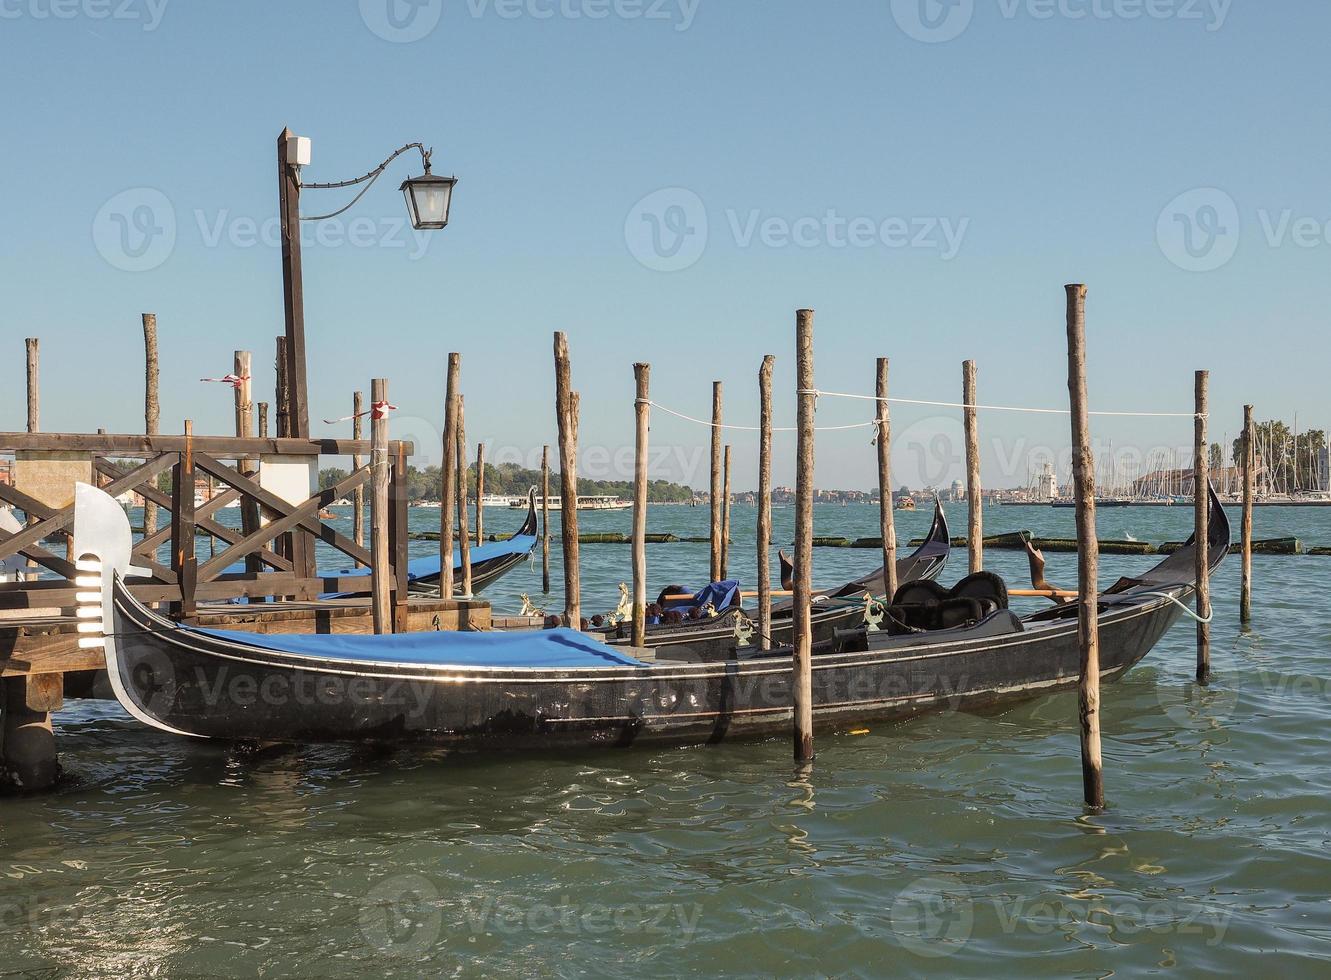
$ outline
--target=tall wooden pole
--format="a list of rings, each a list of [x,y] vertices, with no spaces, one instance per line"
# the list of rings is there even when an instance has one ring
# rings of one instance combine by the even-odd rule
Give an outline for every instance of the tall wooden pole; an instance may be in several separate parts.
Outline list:
[[[1210,672],[1210,655],[1209,524],[1209,452],[1208,429],[1209,371],[1199,370],[1195,374],[1194,475],[1195,567],[1197,595],[1196,604],[1197,616],[1208,621],[1196,623],[1196,681],[1201,684],[1208,683]]]
[[[468,526],[468,456],[465,429],[465,398],[459,391],[456,397],[456,446],[457,478],[456,484],[457,502],[458,539],[460,556],[461,590],[463,596],[469,599],[473,596],[473,582],[470,551],[471,544]]]
[[[554,356],[556,380],[556,406],[561,473],[561,532],[565,585],[565,625],[578,630],[581,626],[579,549],[577,503],[578,496],[576,470],[579,400],[571,385],[571,366],[566,334],[557,331],[554,335]]]
[[[145,347],[145,435],[155,435],[159,433],[160,417],[159,386],[159,360],[156,313],[142,313],[141,317]],[[144,536],[149,536],[157,530],[158,513],[156,504],[145,500],[144,505]]]
[[[455,590],[455,580],[453,560],[457,474],[457,398],[460,387],[460,353],[449,353],[447,361],[444,426],[441,469],[440,548],[441,576],[441,597],[445,599],[451,598]]]
[[[722,581],[728,578],[728,571],[729,549],[731,534],[731,447],[728,443],[724,446],[723,457],[723,473],[721,547],[721,560],[720,575]]]
[[[286,370],[290,391],[289,435],[301,438],[310,437],[308,408],[299,205],[300,183],[297,168],[287,162],[288,141],[293,138],[289,129],[284,128],[277,142],[281,247],[287,364]]]
[[[798,405],[794,592],[793,599],[793,717],[794,759],[800,763],[807,763],[814,758],[811,659],[812,643],[811,588],[813,522],[815,414],[813,341],[814,311],[806,309],[797,311],[796,334],[797,400]]]
[[[632,571],[633,583],[632,606],[632,642],[635,647],[644,647],[646,643],[646,551],[645,544],[647,509],[650,393],[650,364],[636,363],[634,367],[636,393],[635,402],[635,451],[634,506],[632,536]]]
[[[543,594],[550,594],[550,546],[549,523],[549,498],[550,488],[549,465],[549,446],[544,444],[542,452],[541,472],[542,476],[541,529],[542,553],[542,584]]]
[[[759,646],[761,650],[770,649],[772,623],[771,594],[770,545],[772,532],[771,515],[772,395],[772,378],[775,359],[774,355],[764,355],[759,373],[760,415],[759,461],[756,539],[758,583]]]
[[[721,470],[722,438],[722,382],[713,381],[710,471],[710,581],[719,581],[722,577],[722,477]]]
[[[1074,487],[1078,544],[1078,636],[1080,652],[1079,711],[1084,800],[1087,806],[1098,809],[1104,806],[1103,771],[1100,723],[1100,676],[1098,634],[1098,540],[1095,527],[1095,477],[1090,435],[1086,382],[1085,307],[1087,288],[1080,284],[1067,285],[1068,384],[1070,397]]]
[[[484,529],[483,498],[485,491],[485,448],[483,442],[478,442],[476,456],[476,499],[475,510],[476,530],[475,535],[477,547],[484,543]]]
[[[968,532],[969,569],[971,573],[981,571],[983,566],[982,495],[978,434],[977,397],[976,362],[968,359],[963,365],[963,387],[964,419],[967,474]]]
[[[288,368],[288,344],[286,336],[278,336],[276,340],[275,381],[275,395],[277,414],[276,425],[278,438],[291,436],[290,417],[290,394]]]
[[[235,430],[238,437],[246,438],[251,437],[254,430],[254,406],[252,398],[252,356],[250,351],[235,351],[233,358],[233,374],[240,379],[234,390],[234,400]],[[241,521],[243,534],[248,535],[258,531],[260,523],[260,514],[257,501],[243,497],[241,501]],[[258,472],[258,463],[251,459],[238,460],[238,471],[243,475],[252,477]],[[246,555],[246,572],[255,573],[263,572],[263,563],[256,554]],[[210,535],[210,545],[216,543],[216,538]]]
[[[269,432],[269,402],[257,402],[257,433],[258,437],[267,439]]]
[[[376,412],[371,415],[371,544],[372,619],[375,634],[392,633],[391,603],[392,571],[390,565],[389,514],[389,470],[388,421],[384,413]],[[371,405],[378,405],[387,401],[387,383],[385,379],[375,378],[371,384]]]
[[[39,338],[31,337],[25,339],[26,357],[27,428],[28,433],[40,432],[39,354]]]
[[[356,544],[363,547],[365,531],[364,512],[365,492],[363,483],[354,488],[352,493],[353,511],[353,538]],[[354,440],[360,440],[363,435],[364,396],[362,390],[353,392],[353,408],[352,435]],[[355,453],[352,458],[353,469],[360,469],[364,464],[363,457]]]
[[[878,415],[877,439],[878,479],[880,495],[880,531],[882,543],[883,577],[886,601],[890,603],[895,595],[898,585],[896,562],[896,537],[894,511],[891,484],[891,464],[890,455],[891,443],[890,410],[888,399],[889,387],[889,359],[881,357],[876,360],[876,391]]]
[[[1245,405],[1242,442],[1243,456],[1243,476],[1241,538],[1241,578],[1240,623],[1246,625],[1251,622],[1252,560],[1253,506],[1256,462],[1254,438],[1253,405]]]

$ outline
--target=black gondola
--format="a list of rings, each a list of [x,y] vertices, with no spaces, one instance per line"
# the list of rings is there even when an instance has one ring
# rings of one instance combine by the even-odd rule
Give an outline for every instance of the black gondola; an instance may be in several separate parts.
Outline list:
[[[649,623],[646,628],[647,643],[661,657],[701,660],[716,660],[735,656],[750,628],[756,629],[755,610],[734,606],[699,618]],[[884,590],[883,567],[879,566],[875,571],[850,582],[828,589],[815,589],[812,623],[815,644],[828,641],[840,631],[864,622],[865,596],[881,596]],[[937,579],[950,553],[949,530],[941,504],[935,501],[935,512],[929,532],[915,551],[897,561],[898,583]],[[787,599],[773,603],[772,647],[790,643],[792,628],[792,602]],[[603,630],[606,641],[623,647],[631,642],[631,624],[623,622]],[[790,589],[790,562],[780,552],[782,589]]]
[[[732,737],[788,733],[791,724],[791,658],[787,651],[764,651],[739,660],[690,662],[652,657],[650,652],[610,647],[584,634],[564,629],[518,633],[430,633],[383,636],[251,634],[180,626],[148,610],[129,593],[121,577],[129,569],[131,537],[125,512],[100,490],[81,484],[76,495],[76,529],[83,644],[104,646],[111,684],[124,708],[141,721],[168,732],[203,737],[304,743],[326,741],[417,742],[478,748],[547,749],[558,747],[710,742]],[[963,709],[1027,698],[1077,685],[1079,658],[1076,611],[1063,605],[1021,619],[1002,607],[965,627],[928,632],[870,633],[855,651],[858,634],[813,657],[814,723],[823,729],[947,708]],[[1121,579],[1100,597],[1101,676],[1113,681],[1143,658],[1181,614],[1194,589],[1191,543],[1143,575]],[[1229,544],[1229,522],[1212,492],[1210,542],[1213,568],[1222,561]]]
[[[472,592],[478,595],[528,558],[539,542],[535,487],[528,493],[528,512],[521,527],[509,538],[471,546]],[[435,553],[408,561],[408,590],[413,595],[438,596],[440,591],[441,566],[439,554]],[[344,598],[368,595],[370,570],[365,568],[339,570],[329,574],[340,578],[365,577],[367,585],[365,591],[342,592],[325,598]],[[462,595],[460,547],[454,545],[454,594]]]

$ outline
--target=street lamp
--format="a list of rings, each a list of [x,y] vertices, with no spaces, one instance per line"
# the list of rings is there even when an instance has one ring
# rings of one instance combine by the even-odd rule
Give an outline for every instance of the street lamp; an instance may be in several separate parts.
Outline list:
[[[457,181],[457,177],[442,177],[431,174],[427,153],[424,175],[404,181],[400,188],[404,195],[413,227],[418,230],[438,230],[447,227],[453,187]]]
[[[309,439],[309,420],[303,310],[303,291],[299,223],[336,217],[353,207],[400,154],[416,148],[421,154],[424,171],[422,176],[407,179],[401,186],[413,227],[418,230],[442,230],[448,223],[451,194],[458,178],[436,176],[431,173],[431,152],[421,143],[405,144],[365,175],[350,180],[324,183],[302,183],[300,170],[312,160],[310,138],[295,136],[285,128],[278,138],[279,193],[286,337],[289,416],[278,415],[278,435]],[[299,203],[301,189],[335,189],[366,184],[347,205],[327,214],[305,216],[300,214]]]

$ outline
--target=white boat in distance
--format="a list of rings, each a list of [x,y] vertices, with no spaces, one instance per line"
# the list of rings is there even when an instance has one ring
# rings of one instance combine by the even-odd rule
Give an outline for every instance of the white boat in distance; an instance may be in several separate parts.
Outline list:
[[[633,506],[631,501],[608,495],[602,496],[579,496],[577,510],[582,511],[613,510],[624,510],[629,509]],[[549,510],[556,511],[561,510],[561,497],[549,497],[548,502]],[[525,499],[510,504],[511,507],[527,507]],[[541,508],[541,502],[538,498],[536,507]]]

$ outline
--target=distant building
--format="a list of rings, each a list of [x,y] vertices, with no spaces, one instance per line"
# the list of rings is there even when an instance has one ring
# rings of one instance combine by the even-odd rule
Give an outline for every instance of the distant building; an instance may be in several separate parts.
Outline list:
[[[1037,477],[1035,491],[1035,500],[1042,502],[1048,502],[1058,498],[1058,484],[1052,463],[1045,463],[1041,472]]]
[[[950,492],[948,499],[952,501],[962,501],[966,499],[966,491],[962,482],[958,479],[953,481],[951,485]]]

